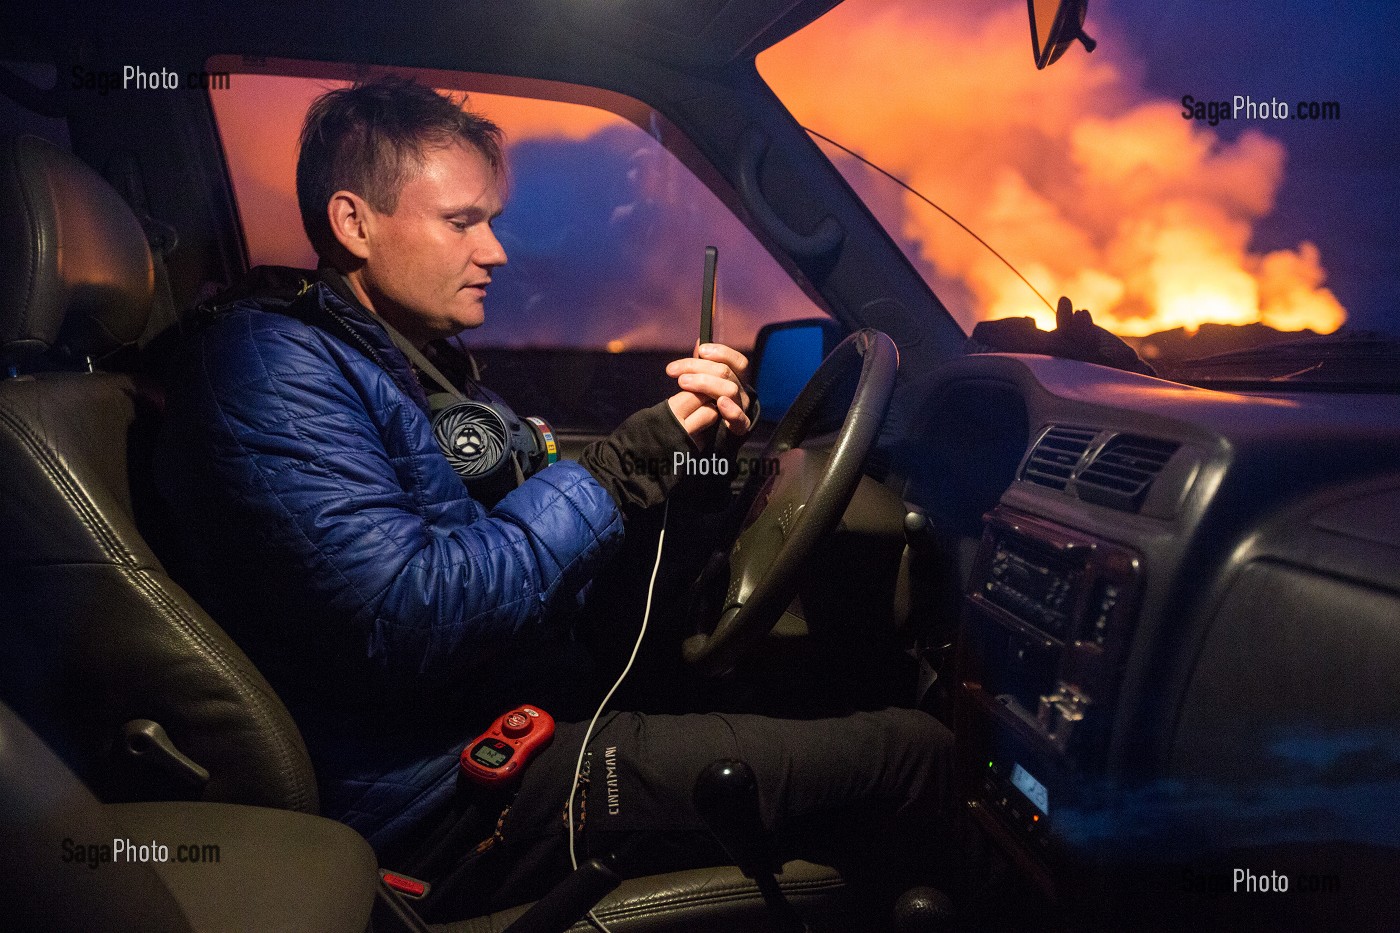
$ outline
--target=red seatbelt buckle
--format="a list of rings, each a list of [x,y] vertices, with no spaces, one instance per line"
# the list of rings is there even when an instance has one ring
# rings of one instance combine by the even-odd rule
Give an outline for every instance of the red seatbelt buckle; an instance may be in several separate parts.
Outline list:
[[[385,869],[380,869],[379,873],[381,878],[386,885],[403,896],[416,900],[424,898],[430,889],[430,883]]]

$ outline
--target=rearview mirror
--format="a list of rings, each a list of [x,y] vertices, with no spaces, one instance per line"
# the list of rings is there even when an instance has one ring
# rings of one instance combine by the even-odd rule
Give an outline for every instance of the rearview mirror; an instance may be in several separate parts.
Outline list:
[[[1092,52],[1096,47],[1097,42],[1082,30],[1087,13],[1087,0],[1028,0],[1033,51],[1037,69],[1043,69],[1058,60],[1076,38],[1083,44],[1087,52]]]

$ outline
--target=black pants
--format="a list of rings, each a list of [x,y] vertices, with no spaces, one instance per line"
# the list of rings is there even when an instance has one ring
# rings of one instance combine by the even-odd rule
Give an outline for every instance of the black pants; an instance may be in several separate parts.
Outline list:
[[[627,873],[634,876],[730,862],[692,806],[692,791],[699,771],[718,758],[746,760],[757,775],[761,816],[782,859],[804,858],[839,868],[851,882],[896,887],[920,881],[946,850],[940,831],[951,783],[951,733],[933,718],[913,710],[892,709],[821,720],[782,720],[755,715],[703,714],[671,716],[618,713],[604,717],[590,742],[583,781],[575,797],[578,861],[616,850],[630,840]],[[495,799],[466,787],[459,805],[443,816],[442,829],[412,857],[391,867],[414,870],[436,882],[423,913],[436,920],[461,919],[539,898],[570,870],[564,809],[585,724],[559,724],[553,744],[530,764],[515,796]]]

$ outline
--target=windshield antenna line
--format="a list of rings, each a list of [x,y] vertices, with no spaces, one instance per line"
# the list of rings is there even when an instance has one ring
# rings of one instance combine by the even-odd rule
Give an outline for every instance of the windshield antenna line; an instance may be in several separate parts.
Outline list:
[[[885,176],[941,213],[971,236],[987,249],[1011,271],[1053,312],[1055,308],[1011,263],[989,244],[954,216],[927,197],[893,174],[870,161],[858,153],[822,134],[805,126],[800,126],[805,132],[826,142],[848,154],[867,166]]]

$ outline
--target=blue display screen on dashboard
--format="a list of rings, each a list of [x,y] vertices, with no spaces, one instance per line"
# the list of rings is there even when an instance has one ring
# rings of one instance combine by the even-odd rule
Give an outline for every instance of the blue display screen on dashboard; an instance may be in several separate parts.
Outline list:
[[[1046,786],[1036,779],[1019,764],[1014,764],[1010,782],[1043,814],[1049,816],[1048,792]]]

